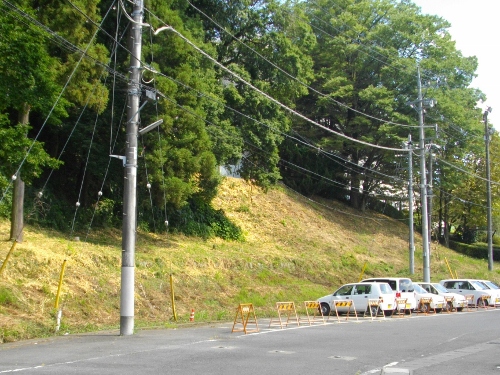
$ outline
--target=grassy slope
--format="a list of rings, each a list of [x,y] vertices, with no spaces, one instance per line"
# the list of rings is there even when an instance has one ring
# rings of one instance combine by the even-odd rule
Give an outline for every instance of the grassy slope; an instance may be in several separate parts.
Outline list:
[[[313,202],[283,189],[276,189],[266,193],[239,180],[228,178],[214,201],[215,207],[224,209],[227,215],[244,230],[246,242],[228,242],[217,239],[205,241],[180,235],[156,235],[139,232],[136,247],[136,298],[135,327],[176,325],[188,321],[191,308],[196,309],[196,321],[232,320],[238,303],[254,303],[258,317],[272,315],[276,301],[295,301],[298,307],[304,301],[318,298],[344,283],[358,280],[363,269],[366,277],[377,275],[408,276],[408,228],[405,224],[374,213],[361,214],[335,202]],[[0,279],[0,342],[50,335],[54,334],[55,320],[54,302],[63,261],[67,260],[60,304],[64,310],[60,333],[116,328],[119,326],[121,242],[121,231],[105,230],[90,234],[86,241],[70,241],[58,233],[28,226],[25,231],[24,242],[16,247]],[[442,247],[432,245],[431,274],[433,280],[450,277],[444,258],[459,276],[488,278],[499,281],[499,272],[488,273],[486,262],[465,257]],[[0,221],[0,261],[4,260],[10,248],[8,221]],[[414,280],[422,279],[422,259],[421,244],[416,242]],[[178,322],[173,321],[169,277],[172,273]]]

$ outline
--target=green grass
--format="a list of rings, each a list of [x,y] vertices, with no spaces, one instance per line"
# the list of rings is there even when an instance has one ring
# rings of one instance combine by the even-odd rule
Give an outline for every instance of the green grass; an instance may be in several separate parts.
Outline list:
[[[410,276],[408,268],[408,228],[406,224],[368,212],[365,219],[358,212],[336,202],[319,201],[337,210],[328,209],[280,188],[266,193],[239,180],[227,179],[214,203],[215,209],[223,209],[229,219],[240,227],[245,235],[245,241],[225,241],[217,238],[204,239],[179,235],[138,232],[136,248],[135,321],[136,329],[156,327],[174,327],[189,323],[190,309],[195,309],[195,322],[232,321],[238,303],[253,303],[258,318],[276,315],[276,302],[294,301],[298,309],[307,300],[314,300],[331,292],[344,283],[357,281],[361,277],[386,275],[409,276],[416,280],[422,280],[422,255],[420,237],[416,233],[415,274]],[[93,229],[87,241],[69,241],[63,233],[27,226],[23,242],[17,246],[0,278],[0,343],[54,335],[56,313],[54,306],[61,266],[67,260],[60,303],[63,313],[59,334],[115,329],[120,325],[121,233],[119,229]],[[433,244],[431,260],[431,278],[436,281],[450,277],[446,260],[459,277],[483,278],[500,281],[500,264],[495,262],[495,271],[489,273],[486,261],[471,258]],[[8,221],[0,221],[0,263],[10,249]],[[170,280],[172,274],[175,299],[172,307]],[[173,318],[173,306],[177,313],[177,323]],[[82,240],[86,233],[76,233]]]

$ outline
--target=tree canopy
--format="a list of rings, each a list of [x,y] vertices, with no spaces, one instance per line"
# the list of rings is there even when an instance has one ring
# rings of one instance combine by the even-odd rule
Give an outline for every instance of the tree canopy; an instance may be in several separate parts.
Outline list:
[[[463,57],[449,33],[450,24],[440,17],[423,14],[410,0],[319,0],[297,1],[261,0],[147,0],[143,27],[143,89],[158,92],[158,101],[144,102],[140,114],[142,126],[162,118],[163,123],[159,129],[140,138],[139,179],[139,224],[152,231],[160,218],[182,229],[190,228],[190,218],[221,218],[207,212],[220,180],[219,166],[237,165],[240,176],[267,189],[281,181],[299,192],[344,200],[359,210],[376,207],[380,201],[394,205],[407,199],[407,153],[404,149],[410,134],[416,149],[419,133],[417,103],[417,65],[421,72],[425,113],[425,140],[427,151],[434,154],[432,182],[434,198],[433,221],[447,225],[484,225],[485,203],[485,172],[482,114],[476,103],[485,96],[479,89],[469,88],[478,64],[476,57]],[[116,225],[121,220],[122,192],[121,164],[109,156],[124,153],[124,113],[127,102],[128,31],[131,27],[128,4],[96,0],[58,2],[25,0],[14,4],[3,2],[0,26],[3,37],[0,43],[0,87],[6,98],[0,105],[0,133],[4,142],[0,154],[0,187],[6,192],[9,180],[30,149],[23,173],[32,194],[43,187],[45,200],[51,205],[52,219],[37,218],[49,224],[65,228],[76,201],[81,205],[80,224],[89,223]],[[491,144],[492,161],[498,157],[498,137],[494,134]],[[5,215],[10,202],[8,193],[3,193],[0,212]],[[21,113],[29,113],[29,121],[19,127]],[[494,165],[491,180],[497,180],[500,172]],[[431,97],[439,104],[431,108],[425,105]],[[158,33],[152,32],[165,25],[171,28]],[[416,167],[415,187],[421,178]]]

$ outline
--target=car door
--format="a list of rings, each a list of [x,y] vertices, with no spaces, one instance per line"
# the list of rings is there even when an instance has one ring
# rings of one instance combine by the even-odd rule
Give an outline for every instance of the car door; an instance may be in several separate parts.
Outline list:
[[[333,298],[331,308],[332,311],[335,311],[335,301],[350,301],[352,298],[352,294],[354,287],[354,285],[348,284],[350,285],[345,285],[337,290],[333,295]],[[348,306],[338,306],[337,309],[338,312],[346,312],[350,309],[349,308]]]
[[[372,290],[372,284],[361,284],[356,284],[353,289],[351,297],[357,311],[366,311],[371,294]]]

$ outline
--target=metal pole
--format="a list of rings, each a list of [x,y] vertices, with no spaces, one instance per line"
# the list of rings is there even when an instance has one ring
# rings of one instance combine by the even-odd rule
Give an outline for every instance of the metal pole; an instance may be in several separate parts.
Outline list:
[[[487,232],[488,254],[488,270],[493,272],[493,257],[492,234],[492,218],[491,195],[491,189],[490,168],[489,151],[490,135],[490,131],[488,127],[488,114],[491,109],[490,108],[484,112],[483,117],[484,122],[485,126],[485,135],[486,157],[486,180],[487,186]]]
[[[425,149],[424,140],[425,136],[424,131],[423,106],[422,90],[419,65],[417,67],[418,103],[418,109],[420,137],[419,141],[420,155],[420,170],[421,184],[420,188],[421,192],[421,206],[422,210],[421,214],[422,224],[422,234],[423,256],[423,282],[430,282],[430,264],[429,253],[428,230],[427,196],[426,168],[425,155]]]
[[[124,184],[122,243],[121,291],[120,310],[120,335],[132,335],[134,328],[134,283],[135,261],[136,226],[136,194],[137,172],[137,152],[139,117],[139,108],[141,92],[140,81],[140,62],[142,42],[142,33],[141,26],[143,18],[143,0],[134,0],[132,17],[135,21],[130,31],[129,48],[131,52],[130,61],[130,77],[128,87],[128,102],[126,132]]]
[[[433,156],[432,143],[429,149],[429,157],[428,180],[428,196],[427,194],[428,202],[428,233],[429,249],[429,253],[431,252],[432,234],[432,218],[433,196]]]
[[[414,235],[413,212],[413,180],[412,155],[413,151],[412,148],[411,133],[408,137],[409,157],[409,181],[408,185],[409,207],[409,264],[410,274],[414,275],[414,252],[415,248],[414,243]]]

